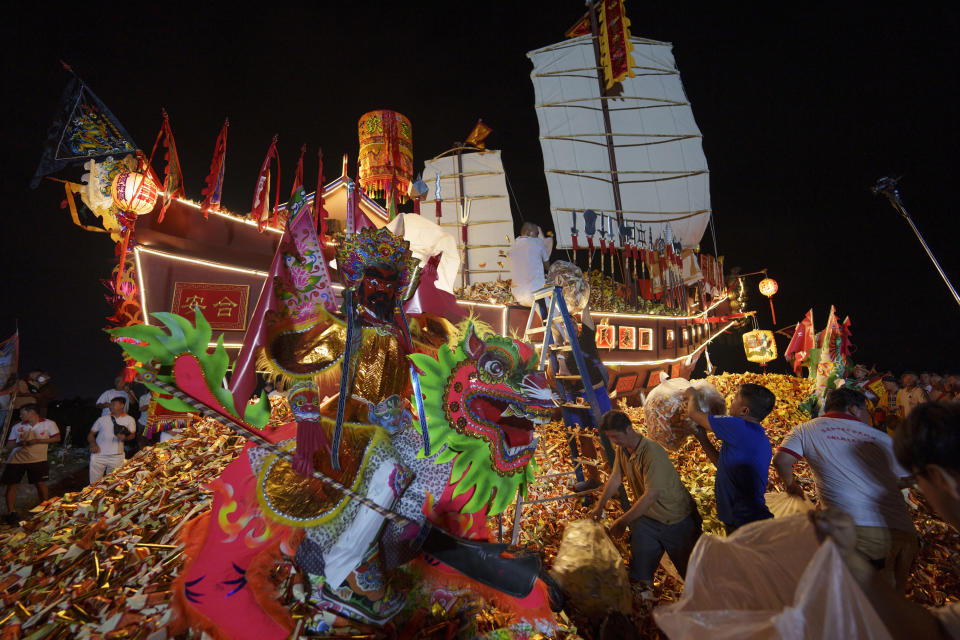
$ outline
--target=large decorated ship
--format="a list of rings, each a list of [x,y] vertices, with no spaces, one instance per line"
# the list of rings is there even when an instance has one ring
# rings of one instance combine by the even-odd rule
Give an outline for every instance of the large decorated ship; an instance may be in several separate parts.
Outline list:
[[[699,131],[674,62],[670,44],[631,36],[621,2],[596,3],[564,40],[529,52],[556,249],[553,257],[581,265],[591,285],[590,302],[601,358],[612,373],[609,383],[619,396],[632,396],[659,383],[663,375],[687,377],[712,340],[738,323],[743,314],[731,312],[721,261],[699,249],[711,219],[708,169]],[[107,110],[77,78],[62,106],[73,115],[64,122],[94,122],[105,130],[102,154],[91,155],[84,183],[64,183],[74,222],[115,236],[122,262],[111,282],[116,310],[112,325],[149,321],[151,312],[170,311],[190,317],[199,306],[228,350],[239,350],[280,241],[285,218],[283,206],[269,208],[271,147],[258,181],[254,212],[238,216],[219,206],[226,141],[226,124],[218,142],[203,204],[185,198],[168,120],[163,125],[168,165],[160,186],[160,201],[131,214],[144,189],[133,188],[130,202],[119,205],[116,180],[153,171]],[[316,214],[332,269],[337,233],[362,226],[402,228],[416,245],[429,225],[442,253],[436,286],[456,294],[458,305],[503,335],[523,335],[530,312],[510,295],[508,251],[520,222],[513,213],[509,184],[499,150],[483,148],[481,123],[470,138],[424,162],[418,177],[414,177],[412,124],[399,113],[383,110],[366,113],[359,120],[358,174],[351,178],[346,157],[339,176],[306,198]],[[63,143],[52,146],[38,175],[63,167]],[[97,229],[83,221],[75,195],[89,208],[87,220],[99,217]],[[82,135],[67,126],[58,141]],[[399,207],[412,201],[415,213],[398,213]]]

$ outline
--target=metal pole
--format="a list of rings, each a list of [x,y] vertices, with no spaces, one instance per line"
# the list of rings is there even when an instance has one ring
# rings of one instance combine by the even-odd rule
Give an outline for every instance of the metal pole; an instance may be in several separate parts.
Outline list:
[[[623,211],[616,158],[611,125],[609,110],[606,98],[607,93],[603,77],[600,46],[599,41],[599,29],[597,21],[596,6],[593,2],[589,1],[587,3],[590,21],[597,74],[598,87],[605,133],[607,151],[610,168],[617,227],[618,232],[624,225]],[[633,293],[632,279],[621,262],[621,274],[628,291]],[[613,276],[617,253],[614,247],[611,260],[612,276]],[[635,306],[637,301],[634,299],[630,302]],[[611,233],[611,243],[614,237]],[[622,252],[619,258],[623,259]]]
[[[925,241],[902,202],[897,185],[899,178],[895,179],[882,176],[872,188],[873,194],[882,194],[886,196],[895,210],[899,212],[907,221],[923,247],[931,261],[941,276],[958,305],[960,305],[960,296]]]
[[[467,223],[463,219],[466,215],[466,202],[463,164],[462,159],[463,144],[459,142],[455,143],[456,149],[458,179],[460,194],[460,208],[458,214],[458,219],[461,229],[461,236],[463,244],[463,258],[461,276],[461,285],[464,289],[471,284],[469,273],[470,266],[468,248],[468,232]]]

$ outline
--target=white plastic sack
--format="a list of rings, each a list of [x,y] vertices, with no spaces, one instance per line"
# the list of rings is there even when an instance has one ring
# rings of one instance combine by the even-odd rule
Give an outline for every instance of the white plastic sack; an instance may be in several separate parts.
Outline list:
[[[774,517],[784,517],[802,514],[814,509],[816,505],[802,497],[785,492],[769,492],[765,494],[765,502],[767,507]]]
[[[813,526],[805,514],[750,523],[726,538],[706,534],[700,538],[690,558],[683,594],[678,602],[654,609],[655,621],[671,640],[699,639],[724,640],[762,639],[813,640],[832,638],[871,640],[890,640],[889,633],[848,571],[833,541],[818,544]]]
[[[689,430],[693,425],[687,416],[684,392],[691,387],[697,390],[699,409],[709,414],[725,414],[725,403],[723,397],[715,387],[705,380],[690,381],[682,378],[673,378],[663,382],[651,391],[643,405],[646,435],[666,448],[672,450],[677,449],[690,434]]]
[[[561,286],[563,297],[569,313],[574,314],[583,311],[589,301],[590,293],[590,286],[581,269],[574,264],[566,261],[556,261],[551,264],[546,277],[546,282]]]

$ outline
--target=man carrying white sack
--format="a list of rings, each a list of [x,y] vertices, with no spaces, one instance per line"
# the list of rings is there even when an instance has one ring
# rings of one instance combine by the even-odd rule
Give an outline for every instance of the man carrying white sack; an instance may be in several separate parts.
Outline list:
[[[912,519],[900,492],[901,479],[909,475],[894,459],[892,437],[871,426],[864,393],[845,387],[830,391],[826,398],[824,415],[794,428],[781,444],[772,462],[787,491],[802,497],[802,491],[793,474],[793,467],[798,460],[805,459],[813,472],[818,493],[825,506],[841,509],[852,516],[856,525],[856,547],[899,593],[905,593],[911,567],[919,548]]]
[[[521,232],[508,251],[512,284],[511,291],[518,304],[529,307],[533,306],[533,293],[545,286],[544,272],[547,267],[553,244],[552,236],[544,237],[540,228],[535,223],[525,222],[521,228]]]

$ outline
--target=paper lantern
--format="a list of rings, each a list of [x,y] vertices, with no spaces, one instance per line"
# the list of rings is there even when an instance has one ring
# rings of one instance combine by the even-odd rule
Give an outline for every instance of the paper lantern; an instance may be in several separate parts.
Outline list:
[[[774,327],[776,324],[774,307],[772,301],[772,296],[778,292],[778,285],[776,281],[771,278],[764,278],[759,284],[760,293],[768,298],[770,304],[772,320]]]
[[[111,193],[114,203],[121,211],[128,212],[138,215],[144,215],[150,213],[155,207],[158,197],[158,187],[149,177],[144,174],[126,171],[122,171],[116,175],[111,186]]]
[[[763,364],[777,358],[777,349],[775,339],[772,331],[766,330],[754,330],[743,334],[743,341],[745,354],[748,361]]]
[[[406,200],[408,189],[413,176],[412,128],[409,120],[401,114],[390,110],[376,110],[364,114],[358,122],[359,148],[359,180],[361,188],[369,197],[378,197],[389,198],[393,195],[402,201]]]
[[[771,278],[766,278],[761,280],[759,284],[759,290],[761,294],[765,296],[770,297],[777,293],[778,289],[778,285],[776,281]]]

